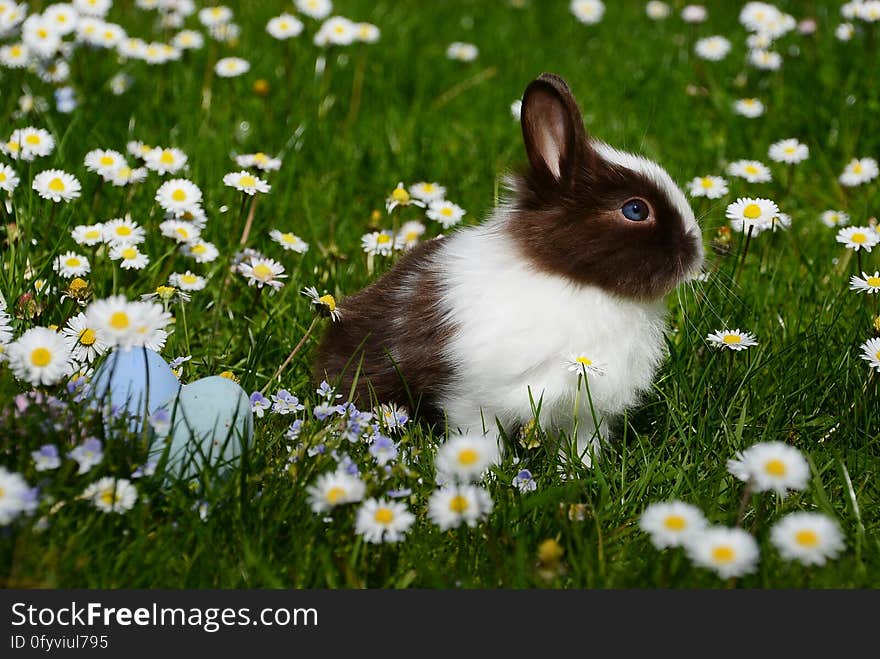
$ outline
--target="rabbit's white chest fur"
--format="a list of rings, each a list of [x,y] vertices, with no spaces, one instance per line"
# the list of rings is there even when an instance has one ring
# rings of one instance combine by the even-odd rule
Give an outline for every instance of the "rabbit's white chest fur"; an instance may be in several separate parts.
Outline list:
[[[502,210],[493,221],[448,236],[439,256],[444,293],[440,302],[455,330],[444,349],[444,356],[453,366],[454,379],[441,405],[447,412],[450,427],[479,432],[481,421],[491,430],[497,418],[509,432],[533,417],[530,394],[536,405],[541,401],[541,421],[544,426],[571,430],[578,407],[580,436],[586,426],[593,435],[592,421],[584,390],[577,397],[577,374],[569,372],[565,363],[572,355],[583,354],[604,367],[605,375],[591,375],[589,382],[595,412],[602,417],[619,413],[636,403],[640,392],[648,389],[664,353],[664,306],[662,302],[642,303],[615,297],[595,287],[575,285],[560,277],[535,270],[525,261],[503,229],[504,216]]]

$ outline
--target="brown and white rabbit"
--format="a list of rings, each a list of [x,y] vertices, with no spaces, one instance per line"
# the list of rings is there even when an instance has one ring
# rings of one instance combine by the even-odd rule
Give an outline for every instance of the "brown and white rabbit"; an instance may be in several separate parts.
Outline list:
[[[319,348],[315,374],[340,383],[347,394],[357,373],[356,399],[365,406],[373,400],[402,404],[437,420],[446,419],[451,430],[482,433],[499,425],[509,433],[531,420],[538,404],[542,427],[576,433],[578,454],[589,463],[589,448],[598,449],[597,438],[607,435],[607,419],[636,404],[641,393],[648,389],[664,354],[665,306],[662,298],[681,281],[697,273],[704,259],[701,233],[685,196],[664,169],[649,160],[613,148],[588,136],[576,101],[562,78],[546,72],[527,86],[522,103],[521,126],[530,168],[507,182],[513,194],[483,225],[466,227],[416,247],[375,283],[340,303],[341,320],[332,323]],[[588,375],[592,409],[583,390],[577,395],[577,378],[564,364],[574,354],[585,354],[603,366],[604,374]]]

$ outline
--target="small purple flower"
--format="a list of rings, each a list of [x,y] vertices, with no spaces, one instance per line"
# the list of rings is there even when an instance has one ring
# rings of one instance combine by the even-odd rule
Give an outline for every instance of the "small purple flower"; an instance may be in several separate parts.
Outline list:
[[[321,455],[326,452],[326,446],[322,443],[308,449],[307,454],[310,456]]]
[[[316,419],[323,421],[334,414],[344,414],[345,410],[344,406],[340,405],[332,405],[327,402],[322,402],[314,407],[313,412]]]
[[[300,419],[295,419],[291,424],[287,431],[285,432],[285,436],[288,440],[292,441],[296,441],[299,437],[304,422]]]
[[[37,451],[30,452],[35,464],[36,471],[44,471],[56,469],[61,465],[61,461],[58,449],[55,445],[49,444],[41,446]]]
[[[523,493],[534,491],[537,489],[537,484],[531,472],[527,469],[523,469],[515,476],[511,484]]]
[[[280,389],[277,394],[271,397],[273,402],[272,411],[279,414],[285,415],[303,410],[304,406],[299,401],[297,397],[284,389]]]
[[[102,443],[99,439],[92,437],[87,439],[80,445],[76,447],[68,453],[68,457],[75,460],[79,465],[78,475],[86,473],[94,466],[99,464],[103,459]]]
[[[401,428],[408,422],[409,418],[407,411],[393,404],[386,404],[379,407],[377,411],[377,415],[384,423],[385,427],[389,430],[396,430]]]
[[[385,494],[390,498],[402,498],[409,497],[412,493],[412,488],[403,488],[402,489],[390,490]]]
[[[170,368],[173,370],[180,368],[184,363],[192,359],[191,354],[186,356],[182,356],[174,358],[169,364]]]
[[[334,389],[326,381],[322,381],[318,389],[316,390],[317,394],[323,398],[328,400],[341,398],[341,394],[336,394]]]
[[[157,458],[152,460],[149,460],[143,465],[136,468],[130,477],[133,479],[152,476],[155,472],[158,464]]]
[[[343,472],[349,475],[356,476],[360,476],[360,471],[357,465],[348,454],[342,454],[341,459],[338,459],[337,467],[337,471]]]
[[[148,417],[148,422],[156,434],[160,436],[165,436],[169,432],[171,419],[170,414],[165,408],[159,408]]]
[[[388,462],[395,460],[398,456],[398,445],[388,437],[381,435],[377,435],[370,447],[369,452],[373,457],[377,464],[384,467]]]
[[[264,397],[259,391],[256,391],[251,394],[250,399],[251,407],[253,412],[258,418],[262,418],[267,410],[271,409],[271,404],[269,400]]]

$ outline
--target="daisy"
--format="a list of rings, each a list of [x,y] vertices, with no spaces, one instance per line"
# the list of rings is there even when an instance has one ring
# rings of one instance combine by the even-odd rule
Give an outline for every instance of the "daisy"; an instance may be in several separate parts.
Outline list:
[[[233,15],[232,10],[224,6],[214,6],[201,9],[198,13],[198,20],[206,27],[210,27],[231,22]]]
[[[431,202],[426,213],[428,218],[437,221],[446,229],[458,224],[466,213],[466,211],[457,205],[449,201],[443,200]]]
[[[836,237],[837,242],[841,243],[848,249],[856,251],[863,250],[869,253],[875,245],[880,241],[880,236],[870,227],[847,227],[840,229]]]
[[[0,64],[8,68],[15,69],[25,68],[29,65],[31,58],[31,54],[29,48],[22,43],[15,43],[0,47]]]
[[[169,277],[169,284],[183,291],[198,291],[204,289],[207,283],[207,279],[188,270],[183,273],[172,273]]]
[[[202,199],[202,193],[198,186],[186,179],[170,179],[162,184],[156,192],[155,199],[166,212],[171,213],[178,217],[193,207],[199,205]]]
[[[179,171],[186,165],[188,158],[186,154],[179,149],[173,147],[167,148],[157,147],[149,150],[144,157],[145,164],[147,168],[161,175],[168,173],[175,173]]]
[[[851,276],[850,283],[850,290],[865,292],[870,294],[880,292],[880,272],[876,271],[872,276],[862,271],[862,277],[855,276]]]
[[[470,527],[475,527],[477,523],[485,519],[492,512],[493,502],[488,492],[477,486],[467,484],[456,486],[448,486],[440,488],[434,491],[428,501],[428,518],[443,531],[458,527],[464,524]]]
[[[145,242],[145,231],[140,225],[132,220],[130,216],[112,219],[100,225],[92,225],[95,227],[102,226],[103,241],[112,247],[123,245],[136,245]]]
[[[723,36],[713,36],[700,39],[695,43],[695,52],[701,58],[710,61],[719,61],[725,58],[731,49],[731,42]]]
[[[496,440],[474,435],[460,435],[449,438],[439,449],[435,461],[435,465],[438,475],[445,479],[453,479],[463,482],[480,480],[482,476],[490,466],[497,464],[499,457],[498,446]]]
[[[738,328],[734,330],[718,330],[708,335],[707,339],[713,346],[721,348],[727,348],[734,351],[741,351],[758,344],[755,338],[751,333],[740,331]]]
[[[855,26],[851,23],[845,22],[838,25],[835,29],[834,35],[838,40],[846,42],[851,40],[855,34]]]
[[[139,251],[138,247],[133,244],[119,244],[111,248],[109,256],[111,260],[120,261],[120,266],[126,270],[132,269],[136,270],[140,270],[146,267],[149,263],[149,257],[145,254]]]
[[[284,13],[269,20],[266,30],[273,38],[282,40],[298,36],[303,31],[304,25],[299,19],[292,15]]]
[[[689,194],[693,197],[705,197],[711,199],[717,199],[729,193],[727,181],[721,177],[708,175],[707,176],[697,177],[691,180],[687,185]]]
[[[652,544],[659,549],[683,546],[707,527],[708,523],[700,510],[696,507],[690,504],[675,500],[670,502],[654,503],[647,507],[640,518],[639,525],[642,530],[650,536]]]
[[[840,183],[845,186],[852,187],[871,181],[878,176],[878,165],[875,159],[866,157],[860,159],[854,158],[848,163],[839,178]]]
[[[771,541],[784,559],[798,561],[805,565],[824,565],[827,559],[836,557],[844,548],[844,541],[837,522],[823,513],[796,512],[785,516],[771,528]]]
[[[760,49],[756,49],[749,52],[749,62],[755,67],[762,70],[769,70],[774,71],[780,69],[782,62],[782,58],[780,54],[774,51]]]
[[[742,529],[719,527],[709,527],[697,535],[687,543],[686,548],[690,559],[697,565],[713,570],[722,578],[742,576],[755,571],[759,557],[758,544],[752,536]]]
[[[395,245],[395,238],[394,233],[388,230],[377,232],[373,232],[362,236],[361,241],[362,248],[365,253],[369,255],[378,255],[387,256],[391,254]]]
[[[279,289],[284,285],[280,280],[287,277],[283,266],[275,260],[267,258],[251,258],[249,262],[240,264],[239,271],[244,277],[248,279],[248,285],[260,288],[266,285],[274,289]]]
[[[861,358],[869,362],[869,366],[880,372],[880,338],[871,338],[861,345],[862,353]]]
[[[146,158],[155,148],[140,141],[129,141],[126,145],[126,151],[132,156],[141,160],[146,160]]]
[[[682,20],[688,23],[700,23],[705,21],[708,17],[708,13],[705,7],[701,5],[687,5],[682,9],[681,14]]]
[[[415,516],[407,510],[406,505],[400,502],[372,498],[365,501],[358,511],[355,526],[355,532],[363,536],[365,541],[372,543],[394,542],[401,541],[415,521]]]
[[[104,513],[115,513],[122,514],[132,509],[137,501],[138,496],[137,489],[128,479],[109,477],[104,477],[86,488],[80,497],[87,500]]]
[[[113,150],[95,149],[87,153],[84,160],[84,164],[88,170],[97,173],[102,176],[106,176],[111,175],[113,171],[126,164],[124,156],[120,153]]]
[[[448,46],[446,53],[447,58],[464,62],[469,62],[475,60],[479,53],[478,48],[472,44],[460,42],[454,42]]]
[[[337,306],[334,296],[329,294],[320,295],[315,287],[307,287],[300,292],[310,298],[311,304],[315,306],[319,312],[324,313],[330,317],[334,322],[340,319],[341,313]]]
[[[28,127],[16,132],[18,133],[17,139],[21,146],[24,160],[31,160],[35,157],[45,157],[51,154],[55,146],[55,142],[54,138],[48,131],[38,128]]]
[[[445,198],[446,188],[436,183],[428,182],[420,182],[409,186],[409,193],[412,198],[428,203],[441,201]]]
[[[791,225],[791,217],[787,214],[780,212],[771,220],[768,228],[774,233],[777,229],[787,230]]]
[[[342,471],[337,471],[330,473],[325,473],[318,477],[314,485],[307,487],[311,507],[314,513],[326,513],[337,506],[361,501],[365,495],[366,489],[364,482],[358,477]]]
[[[159,226],[162,235],[173,239],[180,243],[187,243],[199,240],[201,233],[199,228],[191,223],[173,219],[162,222]]]
[[[68,202],[80,196],[81,186],[78,180],[70,174],[60,170],[46,170],[37,174],[34,178],[32,186],[41,198],[57,202]]]
[[[99,356],[105,353],[111,347],[103,338],[102,332],[98,328],[90,327],[85,313],[80,313],[70,319],[62,330],[62,335],[74,360],[79,363],[91,363]]]
[[[288,232],[282,232],[276,229],[272,229],[269,233],[271,239],[283,247],[286,251],[293,251],[300,254],[304,253],[309,250],[309,245],[299,237],[292,233]]]
[[[223,183],[240,191],[251,196],[255,195],[257,192],[266,193],[272,188],[266,181],[252,175],[246,171],[242,171],[229,173],[223,177]]]
[[[78,14],[72,5],[64,3],[58,3],[47,6],[42,15],[43,19],[53,26],[56,32],[61,36],[65,36],[75,31],[78,18]]]
[[[733,103],[734,111],[738,114],[750,118],[755,118],[762,115],[765,109],[763,103],[757,98],[738,99]]]
[[[295,4],[298,11],[302,14],[317,20],[321,20],[330,15],[333,6],[331,0],[295,0]]]
[[[244,154],[236,156],[235,160],[238,165],[243,168],[254,167],[264,171],[274,171],[279,169],[282,163],[281,159],[273,157],[261,152],[257,152],[253,154]]]
[[[670,16],[671,10],[668,4],[659,0],[651,0],[646,5],[645,10],[648,17],[653,20],[662,20]]]
[[[355,24],[350,20],[341,16],[334,16],[325,21],[316,35],[314,39],[314,43],[319,46],[334,45],[349,45],[354,42],[357,37],[357,30]]]
[[[152,302],[140,301],[131,303],[132,315],[134,321],[133,334],[135,346],[142,346],[159,353],[163,348],[168,335],[164,328],[173,320],[171,316],[161,305]]]
[[[734,458],[727,461],[727,470],[740,480],[750,483],[756,492],[773,490],[784,497],[788,490],[802,490],[806,488],[810,473],[809,465],[800,451],[782,442],[775,441],[758,443],[736,454]]]
[[[417,199],[414,199],[406,189],[401,181],[386,200],[386,209],[389,214],[397,207],[405,207],[411,205],[420,207],[424,207],[425,203]]]
[[[81,15],[101,18],[104,17],[112,5],[112,0],[73,0],[73,6]]]
[[[245,73],[250,70],[250,63],[242,58],[234,57],[227,57],[219,59],[215,66],[215,71],[218,76],[226,78],[236,77]]]
[[[517,488],[521,493],[525,493],[535,491],[537,488],[537,483],[531,471],[527,469],[521,469],[513,479],[511,483],[513,487]]]
[[[39,472],[57,469],[61,464],[60,454],[57,447],[52,444],[48,444],[41,446],[38,450],[30,452],[34,463],[35,470]]]
[[[0,189],[11,194],[19,184],[20,180],[16,172],[8,165],[0,163]]]
[[[768,154],[771,160],[792,164],[796,164],[806,160],[809,156],[809,150],[807,146],[801,143],[797,139],[792,138],[779,141],[771,145]]]
[[[61,45],[61,36],[55,27],[38,14],[32,14],[23,22],[21,34],[23,42],[34,54],[43,59],[49,59],[56,55]]]
[[[849,215],[844,211],[826,210],[821,214],[820,219],[824,225],[830,228],[847,225],[849,222]]]
[[[570,4],[570,9],[579,22],[586,24],[596,24],[600,22],[604,14],[605,8],[604,3],[599,0],[572,0]]]
[[[55,384],[71,372],[71,354],[64,340],[56,331],[43,327],[36,327],[26,331],[6,348],[6,354],[9,366],[17,379],[25,381],[35,386]]]
[[[740,12],[739,19],[740,23],[748,30],[754,32],[760,32],[765,30],[772,22],[780,20],[782,15],[779,9],[772,5],[762,2],[747,2]]]
[[[870,23],[874,23],[880,21],[880,2],[877,0],[866,0],[857,6],[856,11],[858,18]]]
[[[177,33],[171,40],[171,44],[175,47],[181,50],[194,50],[201,49],[204,45],[204,37],[200,32],[193,30],[183,30]]]
[[[381,34],[378,26],[366,22],[363,22],[355,24],[356,40],[360,42],[370,44],[378,42]]]
[[[6,526],[22,513],[32,508],[32,495],[33,491],[28,484],[20,474],[8,471],[5,467],[0,466],[0,526]]]
[[[731,228],[739,232],[752,231],[756,234],[765,229],[770,228],[773,220],[779,213],[778,207],[772,200],[759,198],[755,199],[749,198],[739,198],[736,202],[729,204],[726,210],[726,216],[731,222]]]
[[[761,32],[748,35],[746,42],[747,47],[751,50],[768,50],[772,45],[773,41],[769,34]]]
[[[53,262],[53,270],[61,276],[66,278],[70,278],[85,275],[90,272],[90,265],[87,258],[72,251],[69,251],[61,255],[57,256]]]
[[[395,239],[395,244],[394,248],[399,250],[408,249],[416,245],[421,237],[425,233],[426,229],[425,225],[417,221],[407,221],[400,229]]]
[[[584,353],[572,353],[564,363],[564,365],[570,373],[581,374],[585,371],[588,374],[601,376],[605,374],[605,365],[601,363],[596,362]]]
[[[166,309],[168,305],[174,302],[187,302],[191,299],[190,295],[172,286],[167,286],[161,285],[156,288],[154,292],[141,295],[141,300],[152,301],[156,300],[161,301]]]
[[[740,177],[751,183],[757,183],[768,182],[772,180],[771,172],[765,165],[758,161],[750,160],[739,160],[729,163],[728,170],[729,175]]]
[[[201,240],[181,246],[184,254],[193,257],[197,263],[208,263],[213,261],[219,256],[219,252],[213,243]]]
[[[92,302],[85,312],[86,318],[85,325],[100,334],[103,340],[111,346],[131,347],[136,343],[135,327],[137,323],[137,308],[123,296],[119,295]]]

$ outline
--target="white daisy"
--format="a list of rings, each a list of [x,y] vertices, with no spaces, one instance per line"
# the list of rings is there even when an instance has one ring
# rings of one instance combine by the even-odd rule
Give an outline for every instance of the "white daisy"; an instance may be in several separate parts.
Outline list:
[[[0,163],[0,189],[11,194],[17,187],[20,181],[19,177],[15,171],[8,165]]]
[[[870,227],[846,227],[840,229],[836,237],[837,242],[841,243],[847,248],[856,251],[863,250],[869,253],[875,245],[880,241],[880,236]]]
[[[39,128],[29,127],[17,131],[17,140],[21,146],[23,160],[32,160],[36,157],[45,157],[51,154],[55,146],[55,139],[48,131]]]
[[[750,160],[739,160],[730,163],[727,170],[730,175],[740,177],[751,183],[757,183],[768,182],[772,180],[772,176],[769,169],[765,165],[758,161]]]
[[[282,279],[287,277],[284,267],[278,262],[272,259],[266,258],[251,258],[248,262],[242,263],[238,266],[240,272],[248,281],[249,286],[255,285],[259,288],[266,286],[276,289],[280,289],[283,285]]]
[[[373,232],[362,236],[361,241],[362,249],[366,254],[387,256],[391,254],[395,246],[395,237],[392,231],[386,230],[378,232]]]
[[[404,222],[395,238],[395,249],[400,250],[408,249],[416,245],[421,237],[423,236],[426,230],[425,225],[418,221],[412,221]]]
[[[105,180],[109,180],[114,186],[121,187],[133,183],[140,183],[146,179],[148,172],[146,167],[131,168],[126,164],[109,173],[109,178],[105,176]]]
[[[250,70],[250,63],[246,60],[236,57],[226,57],[218,60],[215,66],[215,72],[220,77],[227,78],[236,77],[245,73]]]
[[[465,484],[464,485],[448,486],[441,487],[433,492],[428,502],[428,518],[443,531],[458,527],[464,524],[470,527],[475,527],[477,523],[485,519],[491,513],[493,506],[492,498],[486,490],[475,485]]]
[[[112,5],[112,0],[73,0],[73,6],[80,15],[100,18],[105,16]]]
[[[682,10],[680,15],[681,15],[682,20],[688,23],[700,23],[705,21],[708,17],[708,13],[705,7],[701,5],[687,5]]]
[[[801,143],[795,138],[791,138],[776,142],[770,146],[768,154],[771,160],[791,164],[796,164],[806,160],[809,156],[809,150],[807,146]]]
[[[171,238],[181,244],[187,243],[199,240],[201,235],[201,231],[198,226],[188,222],[172,219],[162,222],[159,226],[160,230],[163,236]]]
[[[204,289],[207,283],[207,279],[188,270],[183,273],[172,273],[169,277],[169,284],[184,291],[198,291]]]
[[[782,58],[780,54],[774,51],[759,49],[750,51],[748,59],[750,64],[759,69],[775,71],[781,67],[782,63]]]
[[[731,50],[731,42],[723,36],[715,36],[698,39],[694,47],[696,55],[704,60],[713,61],[719,61],[725,58]]]
[[[826,210],[821,214],[820,218],[823,224],[829,228],[833,228],[841,226],[846,226],[849,222],[849,216],[845,211],[839,210]]]
[[[129,141],[126,145],[127,152],[134,157],[145,161],[152,151],[154,151],[154,147],[148,145],[140,141]]]
[[[276,229],[272,229],[269,233],[271,239],[283,247],[286,251],[293,251],[300,254],[304,253],[309,250],[309,245],[299,237],[290,232],[282,232]]]
[[[29,49],[24,43],[14,43],[0,47],[0,64],[6,68],[15,69],[19,69],[27,67],[31,61],[31,54]]]
[[[707,340],[715,347],[726,348],[736,351],[741,351],[758,344],[755,338],[751,333],[740,331],[738,328],[734,330],[717,330],[707,336]]]
[[[304,25],[299,19],[292,15],[285,13],[269,20],[266,30],[273,38],[281,40],[287,39],[298,36],[304,30]]]
[[[264,171],[274,171],[280,168],[282,163],[281,159],[270,156],[262,152],[257,152],[252,154],[243,154],[235,157],[236,164],[244,168],[255,167]]]
[[[132,509],[137,501],[138,496],[137,489],[128,479],[109,477],[104,477],[88,486],[82,494],[81,498],[88,500],[97,508],[105,513],[115,513],[122,514]]]
[[[166,212],[171,213],[178,217],[195,206],[199,205],[202,199],[202,193],[199,187],[187,179],[175,178],[164,182],[156,192],[155,199]]]
[[[435,461],[435,465],[438,476],[443,479],[453,479],[461,482],[476,481],[480,480],[489,467],[499,462],[498,443],[493,439],[475,435],[458,435],[450,438],[439,447]]]
[[[356,40],[360,42],[370,44],[378,42],[381,34],[377,25],[365,22],[355,23]]]
[[[668,4],[659,0],[651,0],[646,4],[645,11],[648,17],[653,20],[662,20],[670,16],[671,10]]]
[[[431,202],[426,213],[428,218],[437,221],[446,229],[458,224],[466,213],[466,211],[457,205],[447,200],[440,200]]]
[[[321,20],[330,15],[333,7],[331,0],[295,0],[295,4],[298,11],[304,15],[317,20]]]
[[[372,543],[394,542],[401,541],[415,521],[415,516],[407,510],[404,503],[372,498],[365,501],[358,511],[355,526],[355,532],[364,537],[365,541]]]
[[[365,494],[366,488],[364,482],[359,478],[340,470],[335,472],[323,474],[317,478],[316,482],[307,489],[312,510],[316,513],[324,513],[340,505],[361,501]]]
[[[145,231],[140,225],[132,220],[130,216],[122,218],[117,218],[109,220],[101,225],[93,225],[102,227],[103,240],[112,247],[124,245],[136,245],[145,242]]]
[[[750,534],[739,528],[711,527],[693,537],[686,545],[688,555],[695,564],[713,570],[722,578],[742,576],[755,571],[760,555],[758,544]]]
[[[668,501],[670,502],[654,503],[647,507],[640,518],[639,525],[644,532],[650,535],[652,544],[659,549],[664,549],[670,547],[684,546],[688,540],[701,532],[706,528],[707,522],[701,511],[695,506],[679,501]]]
[[[855,34],[855,28],[853,24],[848,22],[845,22],[838,25],[835,29],[835,36],[838,40],[846,42],[846,41],[850,41]]]
[[[186,29],[179,32],[173,37],[171,42],[173,46],[181,50],[194,50],[201,49],[204,45],[204,37],[200,32]]]
[[[219,252],[213,243],[201,240],[181,246],[185,255],[193,257],[197,263],[208,263],[213,261],[219,256]]]
[[[717,199],[729,193],[727,181],[721,177],[709,175],[700,177],[696,177],[687,184],[689,194],[693,197],[705,197],[711,199]]]
[[[65,36],[75,31],[77,22],[79,17],[77,12],[72,5],[65,3],[55,3],[46,7],[42,14],[42,18],[54,27],[55,31],[61,36]]]
[[[65,278],[71,278],[85,275],[90,272],[90,265],[87,258],[72,251],[69,251],[56,257],[53,263],[53,270],[61,276]]]
[[[114,150],[97,149],[87,152],[84,160],[84,164],[88,170],[105,177],[110,175],[117,169],[126,164],[124,155]]]
[[[802,453],[797,449],[782,442],[775,441],[758,443],[740,452],[727,462],[727,470],[737,478],[750,484],[756,492],[773,490],[781,496],[786,496],[788,490],[802,490],[806,488],[810,474],[810,468]]]
[[[581,374],[585,372],[588,374],[601,376],[606,374],[606,368],[604,364],[595,361],[594,358],[585,353],[572,353],[564,363],[568,371],[575,374]]]
[[[326,20],[321,26],[314,38],[314,43],[319,46],[336,45],[349,45],[355,41],[357,37],[357,29],[355,24],[350,20],[341,16],[335,16]]]
[[[464,62],[469,62],[475,60],[479,53],[477,46],[468,43],[458,42],[453,42],[447,49],[446,54],[447,58]]]
[[[736,100],[733,105],[734,111],[738,114],[750,118],[755,118],[762,115],[765,109],[764,105],[758,98],[747,98]]]
[[[61,170],[53,170],[40,171],[34,178],[32,185],[33,189],[43,198],[55,202],[67,202],[79,197],[81,193],[81,186],[78,180],[70,174]]]
[[[726,217],[730,220],[731,228],[739,232],[746,232],[750,231],[755,235],[760,232],[771,227],[773,221],[779,214],[778,206],[772,200],[760,198],[755,199],[749,198],[740,198],[735,202],[729,204],[726,210]]]
[[[852,187],[871,181],[878,176],[878,165],[875,159],[866,157],[861,159],[855,158],[848,163],[839,178],[840,183],[845,186]]]
[[[868,340],[860,346],[862,350],[861,358],[868,362],[870,367],[880,372],[880,338],[873,338]]]
[[[806,565],[824,565],[827,559],[836,557],[845,547],[842,534],[836,521],[824,514],[807,512],[797,512],[786,515],[771,528],[771,541],[785,560],[796,560]]]
[[[233,172],[226,174],[223,178],[223,183],[228,186],[234,188],[251,196],[255,195],[258,192],[267,193],[272,187],[264,180],[254,176],[245,170],[237,172]]]
[[[110,259],[116,261],[120,261],[120,268],[127,270],[131,269],[140,270],[146,267],[149,263],[149,257],[138,249],[137,245],[131,244],[121,244],[111,247],[109,255]]]
[[[880,292],[880,272],[876,271],[873,275],[869,275],[863,271],[861,278],[855,275],[851,276],[850,283],[850,290],[865,292],[871,294]]]
[[[426,203],[441,201],[445,198],[446,188],[436,183],[430,182],[420,182],[414,184],[409,187],[409,193],[411,197],[422,201]]]
[[[80,313],[70,319],[62,330],[62,335],[74,360],[79,363],[91,363],[99,356],[105,353],[110,347],[103,337],[101,330],[95,327],[90,327],[85,313]]]
[[[187,155],[179,149],[173,147],[169,148],[156,147],[150,150],[144,157],[145,164],[147,168],[161,175],[168,173],[176,173],[185,167],[188,159]]]
[[[43,327],[35,327],[24,332],[18,339],[7,346],[6,355],[9,366],[16,378],[27,382],[34,386],[55,384],[71,372],[71,354],[64,340],[56,331]]]
[[[21,36],[24,43],[34,54],[43,59],[49,59],[55,56],[61,46],[61,35],[56,29],[55,25],[51,24],[38,14],[32,14],[23,22]]]
[[[320,295],[315,287],[306,287],[300,293],[310,298],[312,304],[320,314],[322,313],[330,317],[333,322],[337,321],[341,318],[341,313],[337,306],[334,296],[330,294]]]
[[[164,346],[168,333],[164,328],[171,322],[172,318],[169,312],[165,311],[162,305],[147,301],[131,302],[132,314],[134,322],[133,333],[134,346],[143,346],[156,352],[160,352]]]
[[[0,466],[0,526],[7,526],[16,519],[20,514],[33,508],[33,490],[20,474],[8,471],[5,467]]]
[[[578,21],[585,24],[596,24],[601,21],[605,10],[605,4],[599,0],[572,0],[570,4],[570,9]]]

